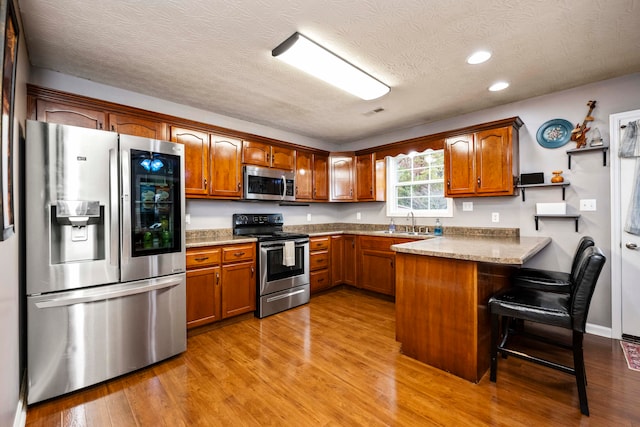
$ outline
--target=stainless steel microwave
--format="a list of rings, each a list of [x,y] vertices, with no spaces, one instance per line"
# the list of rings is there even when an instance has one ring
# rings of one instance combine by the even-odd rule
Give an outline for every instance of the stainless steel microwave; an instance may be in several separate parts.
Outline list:
[[[244,198],[250,200],[270,200],[295,201],[295,172],[255,166],[245,166],[243,175],[244,189]]]

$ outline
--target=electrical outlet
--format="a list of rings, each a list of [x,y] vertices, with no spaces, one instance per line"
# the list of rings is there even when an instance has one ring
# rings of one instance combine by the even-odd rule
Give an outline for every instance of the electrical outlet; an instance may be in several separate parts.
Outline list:
[[[357,212],[356,215],[356,220],[360,220],[362,219],[361,212]]]
[[[500,216],[498,212],[494,212],[491,214],[491,218],[492,222],[497,223],[500,221]]]
[[[462,210],[465,211],[473,211],[473,202],[463,202],[462,205]]]
[[[596,211],[596,199],[581,199],[580,202],[580,211]]]
[[[310,221],[312,220],[311,213],[308,213],[307,216],[307,221],[311,222]]]
[[[186,213],[188,214],[185,214],[185,222],[186,224],[190,224],[191,220],[190,214]]]

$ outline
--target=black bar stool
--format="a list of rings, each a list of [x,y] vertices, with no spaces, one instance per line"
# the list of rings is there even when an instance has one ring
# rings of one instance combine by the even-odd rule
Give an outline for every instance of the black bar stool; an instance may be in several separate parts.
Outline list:
[[[570,293],[562,293],[523,287],[512,287],[496,294],[489,299],[489,310],[491,314],[491,359],[490,380],[496,383],[497,371],[497,356],[499,351],[504,357],[510,355],[576,376],[581,412],[585,415],[589,415],[586,387],[586,376],[583,353],[583,337],[590,303],[597,281],[606,259],[601,250],[594,246],[586,248],[579,260],[576,272],[576,278]],[[509,336],[520,332],[510,329],[509,324],[511,319],[528,321],[572,330],[572,342],[571,346],[538,335],[524,334],[528,337],[564,348],[573,350],[573,367],[567,366],[511,349],[507,347]],[[501,338],[500,317],[503,321]]]

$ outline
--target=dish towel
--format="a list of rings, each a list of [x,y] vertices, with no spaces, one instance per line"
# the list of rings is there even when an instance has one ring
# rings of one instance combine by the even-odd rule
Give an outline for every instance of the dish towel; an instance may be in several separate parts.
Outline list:
[[[295,266],[295,241],[284,241],[283,256],[283,265],[288,267]]]
[[[640,120],[632,122],[629,122],[622,137],[619,153],[619,157],[624,158],[636,158],[635,173],[635,184],[632,191],[632,195],[630,203],[625,226],[624,231],[636,235],[640,235],[640,141]]]

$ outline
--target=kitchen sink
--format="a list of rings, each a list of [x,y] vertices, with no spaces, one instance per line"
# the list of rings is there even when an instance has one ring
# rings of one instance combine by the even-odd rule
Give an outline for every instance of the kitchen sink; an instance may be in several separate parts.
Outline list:
[[[385,231],[378,231],[377,233],[393,235],[402,236],[431,236],[436,237],[430,232],[417,232],[401,231],[397,231],[391,232],[387,230],[383,230]]]

